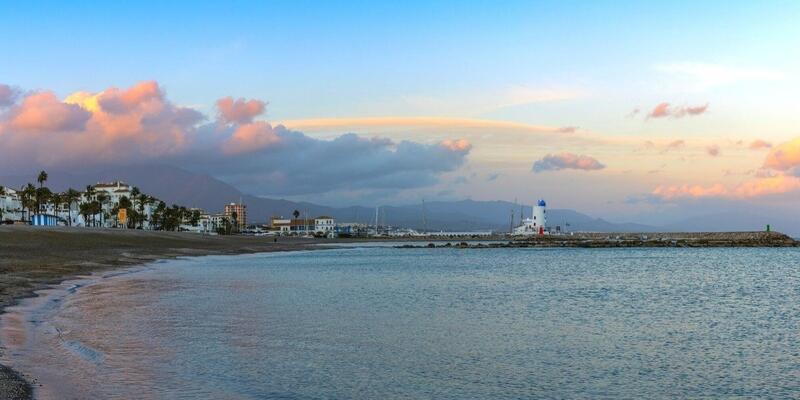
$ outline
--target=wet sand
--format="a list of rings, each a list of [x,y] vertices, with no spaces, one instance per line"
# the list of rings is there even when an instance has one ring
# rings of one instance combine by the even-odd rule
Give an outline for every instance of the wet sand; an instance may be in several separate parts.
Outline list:
[[[272,237],[210,236],[188,233],[106,229],[68,228],[64,227],[52,228],[21,226],[0,226],[0,310],[14,304],[21,298],[32,296],[35,291],[71,278],[100,271],[146,263],[156,260],[187,256],[194,256],[300,250],[310,248],[310,244],[319,244],[319,240],[292,238],[279,238],[277,244]],[[0,364],[0,399],[29,399],[32,395],[32,387],[18,373]]]

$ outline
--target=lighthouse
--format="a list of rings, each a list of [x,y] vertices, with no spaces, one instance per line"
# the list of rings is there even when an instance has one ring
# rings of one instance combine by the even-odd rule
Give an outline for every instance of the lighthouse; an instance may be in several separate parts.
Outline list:
[[[546,225],[546,201],[541,198],[533,208],[532,218],[533,220],[535,231],[540,235],[544,234],[545,229]]]
[[[540,199],[533,207],[533,211],[530,218],[526,218],[521,221],[521,224],[514,229],[513,234],[518,235],[544,235],[546,226],[546,202]]]

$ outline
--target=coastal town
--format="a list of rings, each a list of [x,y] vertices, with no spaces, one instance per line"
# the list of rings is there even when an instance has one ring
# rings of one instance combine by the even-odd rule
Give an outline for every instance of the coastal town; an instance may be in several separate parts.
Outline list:
[[[174,204],[170,205],[130,184],[120,181],[87,185],[82,192],[71,188],[63,192],[54,192],[46,186],[48,176],[45,170],[37,176],[37,185],[30,183],[19,189],[0,186],[0,223],[5,224],[17,224],[41,226],[58,226],[110,228],[192,232],[212,235],[223,234],[269,234],[332,237],[339,233],[354,234],[367,229],[364,225],[351,223],[337,224],[334,218],[327,216],[310,217],[295,211],[290,219],[274,215],[265,225],[248,224],[247,206],[240,201],[224,204],[220,213],[212,213],[202,209]]]
[[[491,231],[479,232],[419,232],[409,228],[390,226],[379,220],[377,209],[374,223],[338,221],[333,217],[325,215],[310,215],[305,211],[295,210],[288,216],[274,215],[261,217],[260,222],[252,222],[259,217],[249,219],[246,205],[240,200],[222,204],[218,212],[175,204],[168,205],[165,201],[142,191],[138,187],[119,180],[91,184],[80,190],[70,188],[62,192],[54,191],[47,187],[48,175],[46,171],[41,171],[36,178],[36,184],[30,183],[17,189],[0,185],[0,225],[60,226],[92,228],[129,229],[156,231],[174,231],[213,235],[299,236],[320,238],[351,237],[474,236],[483,237],[495,234]],[[520,219],[520,225],[515,228],[515,234],[544,234],[544,206],[535,206],[533,218]]]

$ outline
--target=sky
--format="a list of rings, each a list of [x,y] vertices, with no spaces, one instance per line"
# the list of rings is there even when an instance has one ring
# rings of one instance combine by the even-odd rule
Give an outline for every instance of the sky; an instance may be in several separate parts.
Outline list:
[[[800,3],[794,1],[554,2],[260,2],[0,2],[0,176],[48,169],[164,163],[212,175],[250,194],[336,205],[412,204],[423,200],[507,200],[530,204],[542,197],[553,207],[574,209],[615,220],[655,222],[681,214],[758,207],[800,212],[800,102],[796,101],[800,86]]]

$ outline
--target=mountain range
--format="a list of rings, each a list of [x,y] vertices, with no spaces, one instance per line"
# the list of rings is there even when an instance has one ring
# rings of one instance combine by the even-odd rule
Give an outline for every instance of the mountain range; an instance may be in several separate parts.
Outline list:
[[[264,223],[272,216],[290,217],[295,209],[310,217],[328,215],[345,222],[375,223],[376,208],[362,206],[332,207],[311,203],[252,196],[212,176],[195,173],[169,165],[148,165],[105,168],[101,170],[71,171],[50,170],[47,184],[52,190],[61,191],[71,187],[82,191],[88,184],[121,180],[137,186],[143,191],[169,203],[201,208],[211,212],[219,212],[226,203],[242,201],[247,205],[248,222]],[[463,200],[459,201],[434,201],[423,204],[379,207],[378,220],[383,224],[435,231],[464,231],[485,230],[508,231],[511,224],[511,212],[514,211],[514,224],[519,223],[520,214],[531,216],[531,208],[504,201],[484,201]],[[800,219],[771,214],[767,211],[733,215],[722,213],[680,220],[661,226],[632,223],[616,223],[568,209],[548,209],[548,226],[558,225],[574,231],[594,231],[617,232],[763,230],[765,221],[779,221],[782,225],[774,227],[794,236],[800,235]],[[16,188],[35,181],[36,173],[29,176],[13,175],[0,177],[0,185]]]

